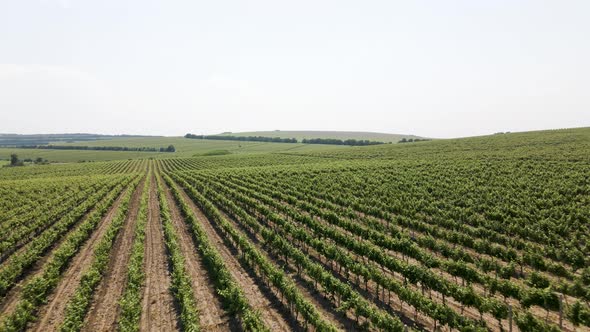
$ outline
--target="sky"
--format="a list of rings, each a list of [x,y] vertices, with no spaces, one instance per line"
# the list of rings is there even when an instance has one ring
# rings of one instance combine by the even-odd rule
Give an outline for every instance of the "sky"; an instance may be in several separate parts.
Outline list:
[[[283,130],[345,130],[396,133],[445,138],[491,134],[495,132],[590,126],[590,1],[494,0],[439,1],[255,0],[251,1],[49,0],[0,0],[0,133],[54,133],[81,132],[113,134],[181,135],[189,133],[213,134],[226,131]]]

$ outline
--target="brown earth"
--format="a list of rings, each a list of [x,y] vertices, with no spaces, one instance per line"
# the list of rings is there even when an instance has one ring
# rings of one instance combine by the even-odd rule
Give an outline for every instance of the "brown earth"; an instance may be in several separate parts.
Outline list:
[[[152,179],[149,194],[148,220],[146,231],[144,265],[146,276],[145,285],[143,293],[142,310],[140,322],[140,331],[179,331],[178,317],[175,309],[173,297],[170,290],[171,283],[166,250],[164,244],[162,225],[160,221],[160,212],[157,195],[155,179]]]

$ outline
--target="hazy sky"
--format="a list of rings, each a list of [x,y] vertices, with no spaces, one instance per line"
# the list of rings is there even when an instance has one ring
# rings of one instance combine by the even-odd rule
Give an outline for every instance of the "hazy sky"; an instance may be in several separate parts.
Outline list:
[[[0,132],[35,133],[78,132],[181,135],[187,132],[206,133],[253,130],[296,129],[376,131],[438,137],[468,136],[504,131],[590,126],[590,1],[491,0],[435,1],[347,1],[297,0],[240,1],[0,0]]]

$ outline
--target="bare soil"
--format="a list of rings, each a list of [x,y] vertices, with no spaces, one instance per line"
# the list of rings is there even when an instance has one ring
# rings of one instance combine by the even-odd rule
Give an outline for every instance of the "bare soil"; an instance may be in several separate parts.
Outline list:
[[[178,316],[174,304],[174,300],[170,290],[171,284],[171,280],[166,251],[164,243],[162,225],[160,219],[160,211],[158,201],[155,179],[152,179],[149,196],[148,221],[146,229],[145,250],[144,264],[146,276],[142,305],[142,312],[140,322],[140,331],[179,331]]]

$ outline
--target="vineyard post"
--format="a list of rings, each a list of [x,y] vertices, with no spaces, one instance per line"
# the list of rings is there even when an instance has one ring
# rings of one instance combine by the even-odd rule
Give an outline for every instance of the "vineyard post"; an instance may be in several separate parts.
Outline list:
[[[563,294],[560,294],[559,299],[559,326],[562,331],[563,329]]]
[[[509,314],[509,332],[512,332],[512,326],[513,314],[512,305],[510,305],[508,306]]]

